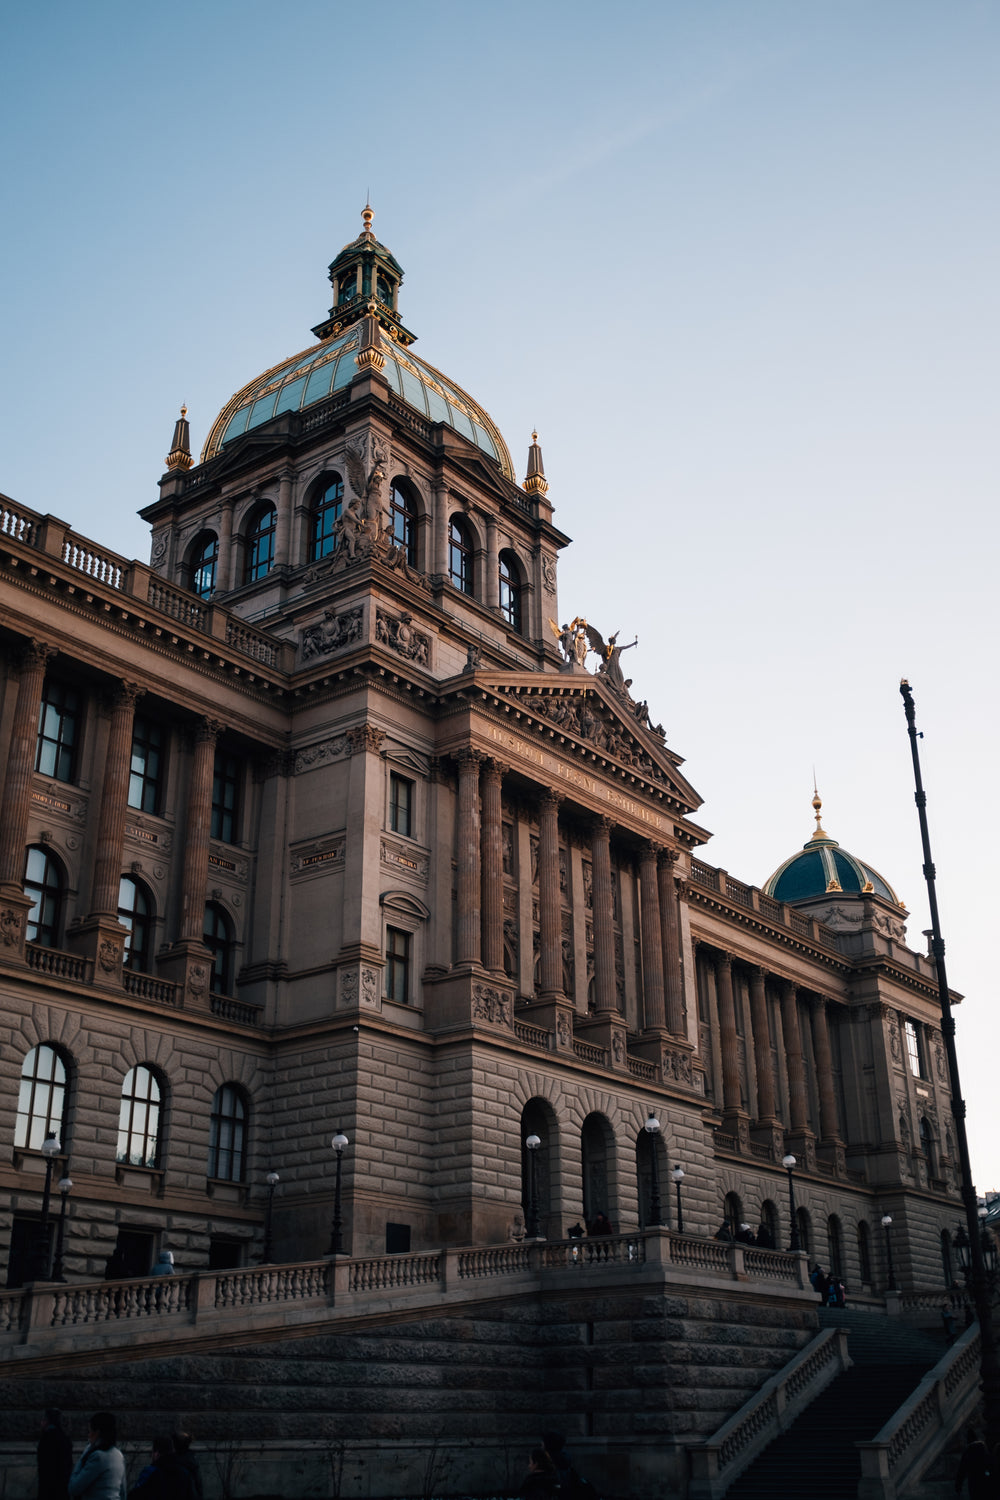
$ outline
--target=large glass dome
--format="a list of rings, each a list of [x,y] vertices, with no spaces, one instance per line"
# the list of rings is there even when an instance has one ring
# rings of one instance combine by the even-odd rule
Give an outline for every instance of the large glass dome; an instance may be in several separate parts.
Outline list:
[[[821,799],[815,794],[813,800],[817,825],[815,833],[800,851],[784,862],[762,887],[764,893],[776,900],[792,904],[829,893],[862,894],[875,894],[898,906],[902,904],[887,881],[875,870],[846,851],[822,829],[820,822]]]

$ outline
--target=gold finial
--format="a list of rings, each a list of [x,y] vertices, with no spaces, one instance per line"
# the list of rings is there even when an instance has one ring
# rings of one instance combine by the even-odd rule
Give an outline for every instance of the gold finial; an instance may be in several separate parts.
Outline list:
[[[363,226],[363,232],[369,235],[372,231],[372,223],[374,216],[374,212],[368,202],[362,212]]]
[[[543,462],[541,450],[538,444],[538,434],[536,429],[532,431],[532,442],[529,448],[527,476],[523,482],[523,488],[531,496],[544,496],[548,490],[548,484],[545,479]]]
[[[816,828],[812,836],[815,839],[828,837],[821,824],[821,816],[822,800],[819,795],[814,776],[814,795],[812,801],[816,823]]]
[[[188,409],[185,403],[181,404],[180,411],[182,418],[186,418]]]
[[[193,466],[193,459],[190,449],[190,431],[187,419],[187,404],[181,404],[180,416],[175,425],[172,446],[166,460],[167,469],[187,471]]]

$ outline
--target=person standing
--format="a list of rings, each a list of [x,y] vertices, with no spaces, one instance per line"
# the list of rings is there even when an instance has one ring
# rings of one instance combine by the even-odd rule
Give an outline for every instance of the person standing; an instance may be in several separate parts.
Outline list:
[[[126,1493],[124,1456],[116,1445],[116,1419],[111,1412],[98,1412],[91,1417],[88,1444],[69,1477],[68,1494],[71,1500],[125,1500]]]
[[[37,1451],[38,1500],[67,1500],[69,1478],[73,1469],[72,1444],[62,1425],[62,1412],[55,1408],[48,1408],[45,1412],[39,1436]]]

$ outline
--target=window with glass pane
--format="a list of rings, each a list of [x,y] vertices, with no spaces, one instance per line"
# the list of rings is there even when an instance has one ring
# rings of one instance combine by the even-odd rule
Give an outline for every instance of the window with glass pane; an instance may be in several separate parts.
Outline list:
[[[413,782],[395,773],[390,774],[390,787],[389,824],[391,830],[406,837],[412,837],[413,789]]]
[[[139,715],[134,718],[128,798],[128,805],[136,809],[155,814],[159,812],[161,793],[161,781],[163,762],[163,734],[160,726],[146,717]]]
[[[320,494],[314,506],[311,518],[310,560],[315,561],[332,554],[336,548],[337,536],[335,527],[341,513],[344,492],[343,483],[339,475],[334,475],[330,482]]]
[[[215,1095],[211,1117],[208,1174],[210,1178],[237,1182],[244,1181],[247,1110],[241,1091],[234,1085],[228,1084],[220,1088]]]
[[[212,533],[207,533],[198,541],[191,563],[191,589],[202,599],[209,599],[215,591],[218,560],[218,538]]]
[[[232,926],[227,915],[222,908],[215,903],[208,903],[205,912],[203,939],[212,954],[213,960],[210,988],[212,993],[227,995],[232,994],[233,974],[233,954],[234,950]]]
[[[409,566],[416,566],[416,509],[414,503],[404,489],[394,483],[391,491],[389,513],[391,535],[395,544],[404,552],[406,561]]]
[[[43,848],[33,847],[27,850],[24,885],[25,894],[32,900],[32,907],[27,920],[27,941],[50,947],[57,947],[60,932],[63,886],[62,870],[56,859]]]
[[[67,1098],[67,1075],[65,1065],[55,1049],[47,1045],[40,1045],[29,1051],[22,1064],[14,1140],[14,1146],[37,1151],[48,1136],[55,1135],[65,1148],[65,1117]]]
[[[338,306],[346,305],[354,298],[357,292],[357,269],[354,268],[341,274],[339,278],[339,285]]]
[[[132,877],[121,877],[119,892],[118,919],[128,930],[125,942],[124,965],[133,971],[148,972],[150,967],[152,924],[152,903],[144,887]]]
[[[916,1024],[910,1020],[906,1020],[904,1024],[904,1031],[909,1064],[912,1075],[919,1078],[923,1076],[920,1042]]]
[[[389,927],[386,934],[385,990],[387,998],[402,1004],[409,1004],[410,933]]]
[[[257,514],[247,534],[247,545],[245,581],[250,582],[256,581],[266,576],[273,565],[276,533],[276,510],[272,505]]]
[[[123,1082],[116,1159],[120,1163],[139,1167],[154,1168],[159,1165],[159,1134],[161,1107],[161,1091],[159,1083],[150,1068],[139,1066],[130,1070]]]
[[[499,565],[499,601],[501,613],[513,630],[520,632],[522,628],[522,591],[516,564],[510,554],[505,552],[500,554]]]
[[[57,681],[45,681],[40,708],[35,765],[36,771],[62,781],[71,782],[75,780],[80,716],[80,699],[76,691]]]
[[[239,794],[242,777],[242,764],[239,758],[222,750],[216,750],[214,763],[211,826],[211,838],[230,843],[235,842],[238,836]]]
[[[456,519],[452,519],[449,528],[449,572],[450,580],[457,589],[471,595],[473,591],[473,548],[470,534],[464,524]]]

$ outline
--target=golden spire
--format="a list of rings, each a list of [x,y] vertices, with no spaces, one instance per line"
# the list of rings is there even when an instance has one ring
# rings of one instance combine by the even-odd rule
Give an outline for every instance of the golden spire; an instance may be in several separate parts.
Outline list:
[[[189,470],[194,463],[190,448],[190,437],[186,403],[182,404],[179,418],[175,424],[173,439],[171,450],[166,459],[167,469],[172,470]]]
[[[829,836],[822,827],[821,822],[821,816],[822,800],[819,795],[815,780],[814,778],[814,795],[812,799],[812,805],[816,822],[816,828],[811,839],[827,839]]]
[[[362,212],[363,228],[363,234],[368,235],[372,235],[372,223],[374,216],[374,212],[371,207],[369,202],[366,202],[365,208]]]
[[[530,495],[545,495],[549,487],[545,478],[542,454],[538,441],[537,429],[532,431],[532,442],[529,449],[527,474],[523,484],[524,490]]]

